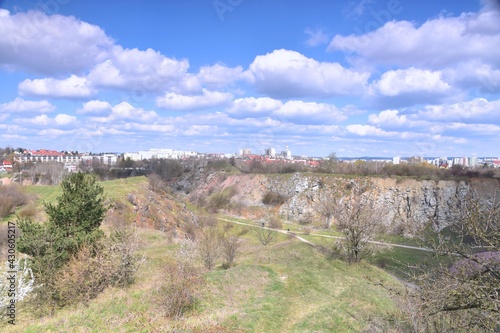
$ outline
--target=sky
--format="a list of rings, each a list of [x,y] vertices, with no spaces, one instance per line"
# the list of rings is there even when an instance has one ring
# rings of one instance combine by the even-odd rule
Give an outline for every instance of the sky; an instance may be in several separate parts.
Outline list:
[[[377,156],[500,156],[500,0],[440,1],[394,0],[189,0],[135,1],[57,0],[0,0],[0,146],[92,152],[131,152],[153,148],[168,148],[209,153],[234,153],[244,148],[259,154],[272,147],[278,152],[288,147],[294,155],[326,156],[333,152],[342,157]]]

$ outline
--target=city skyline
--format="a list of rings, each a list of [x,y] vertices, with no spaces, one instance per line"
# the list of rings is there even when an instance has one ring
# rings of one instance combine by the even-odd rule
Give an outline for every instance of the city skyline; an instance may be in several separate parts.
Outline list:
[[[446,1],[427,3],[405,0],[365,0],[338,2],[320,1],[313,3],[300,0],[292,3],[280,0],[270,2],[240,0],[145,2],[121,1],[119,5],[94,1],[43,0],[36,2],[5,0],[0,3],[0,44],[0,145],[5,146],[100,152],[131,152],[160,146],[189,151],[233,153],[246,148],[259,153],[272,146],[279,152],[289,145],[294,155],[325,156],[334,152],[340,157],[383,156],[459,156],[498,157],[500,141],[500,14],[498,1],[488,0],[466,2]]]

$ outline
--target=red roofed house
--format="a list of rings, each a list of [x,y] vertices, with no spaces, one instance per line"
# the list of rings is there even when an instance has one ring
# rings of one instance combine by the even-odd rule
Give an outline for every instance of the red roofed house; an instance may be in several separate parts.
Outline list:
[[[13,166],[13,165],[12,161],[8,160],[4,160],[2,164],[2,168],[6,171],[11,171]]]

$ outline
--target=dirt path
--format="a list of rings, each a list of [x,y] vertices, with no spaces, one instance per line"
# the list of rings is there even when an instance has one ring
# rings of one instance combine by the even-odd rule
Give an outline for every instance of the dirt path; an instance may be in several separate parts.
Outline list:
[[[310,245],[314,246],[317,245],[297,235],[297,232],[291,232],[284,230],[270,228],[248,223],[240,222],[227,219],[223,218],[218,218],[219,220],[237,224],[246,226],[266,229],[275,231],[284,234],[294,234],[297,239],[301,241]],[[391,247],[403,248],[421,251],[430,252],[435,252],[431,249],[407,245],[390,243],[377,241],[368,241],[368,243],[384,246]],[[337,236],[325,235],[309,233],[310,236],[322,237],[336,239],[343,239],[343,237]]]

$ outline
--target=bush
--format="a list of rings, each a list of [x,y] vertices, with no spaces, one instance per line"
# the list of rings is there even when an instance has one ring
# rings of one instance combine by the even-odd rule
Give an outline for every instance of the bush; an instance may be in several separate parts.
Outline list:
[[[3,184],[0,188],[0,219],[7,216],[14,212],[17,207],[24,205],[28,203],[28,197],[18,186],[14,185],[9,185],[3,186]]]
[[[255,228],[255,234],[262,245],[266,246],[268,245],[275,240],[277,236],[277,232],[271,229],[267,228],[264,228],[259,227]]]
[[[197,239],[197,247],[199,255],[206,269],[211,270],[214,268],[217,260],[221,254],[221,244],[219,235],[216,226],[207,226],[209,227],[202,228]]]
[[[107,280],[107,273],[99,270],[99,262],[103,261],[103,265],[107,263],[100,256],[98,249],[104,234],[99,228],[107,209],[104,204],[103,187],[96,183],[95,177],[80,173],[73,173],[62,182],[62,195],[57,198],[57,204],[46,204],[45,209],[49,219],[45,224],[37,223],[26,217],[19,218],[17,223],[22,232],[17,243],[18,250],[30,257],[30,266],[39,285],[36,292],[34,302],[42,310],[48,306],[52,312],[58,304],[70,302],[71,297],[75,296],[77,301],[86,300],[93,297],[103,283],[101,279]],[[95,280],[89,281],[89,285],[78,286],[81,280],[93,276]],[[78,292],[83,293],[82,300],[74,294]]]
[[[234,187],[229,187],[221,191],[220,191],[211,195],[209,199],[207,204],[207,208],[210,212],[214,212],[215,213],[222,209],[224,209],[229,208],[231,199],[237,192],[236,188]]]
[[[197,301],[199,289],[203,284],[203,280],[201,271],[190,264],[186,262],[175,262],[166,267],[163,274],[166,278],[165,282],[157,291],[157,301],[161,309],[168,318],[178,319],[187,312],[195,308]]]
[[[92,254],[94,251],[88,247],[83,247],[79,252],[74,255],[63,269],[56,275],[54,289],[57,293],[57,300],[59,306],[82,303],[86,304],[111,284],[112,274],[113,268],[111,259],[103,252],[98,252],[97,255]]]
[[[135,279],[135,274],[144,260],[144,258],[137,253],[139,248],[140,242],[138,237],[132,228],[123,228],[121,229],[114,230],[108,240],[105,248],[110,254],[112,262],[112,270],[111,281],[113,285],[120,287],[124,287],[132,284]]]
[[[110,237],[93,247],[85,246],[81,248],[59,272],[55,277],[54,289],[56,294],[55,298],[58,306],[62,306],[81,303],[86,304],[91,300],[98,296],[104,289],[110,286],[124,287],[133,283],[135,274],[142,260],[137,254],[138,244],[138,240],[134,233],[129,229],[113,230]]]
[[[287,198],[278,193],[273,191],[268,191],[264,196],[261,202],[267,205],[271,205],[275,206],[284,204]]]
[[[35,204],[32,203],[21,209],[18,214],[21,217],[33,217],[36,215],[37,211]]]
[[[148,181],[149,189],[154,192],[156,193],[160,193],[165,191],[167,187],[166,183],[165,183],[159,175],[155,173],[148,175]]]
[[[312,214],[310,213],[306,213],[302,215],[302,217],[298,220],[299,224],[304,225],[309,225],[313,223],[314,218]]]
[[[283,225],[281,220],[278,215],[273,215],[270,219],[268,223],[268,227],[270,228],[277,229],[282,229]]]
[[[221,242],[222,253],[224,261],[222,267],[226,269],[230,268],[233,264],[237,253],[240,246],[241,242],[238,236],[227,234],[222,235],[220,242]]]

